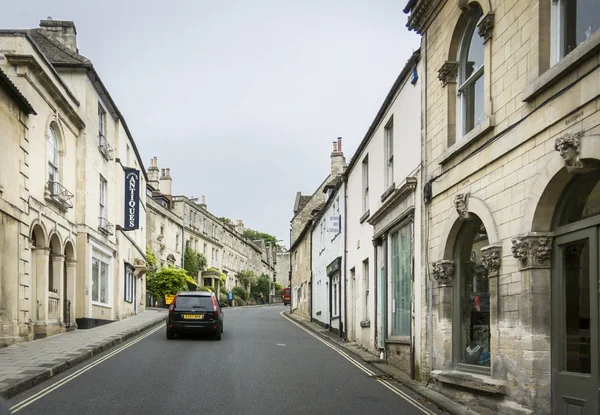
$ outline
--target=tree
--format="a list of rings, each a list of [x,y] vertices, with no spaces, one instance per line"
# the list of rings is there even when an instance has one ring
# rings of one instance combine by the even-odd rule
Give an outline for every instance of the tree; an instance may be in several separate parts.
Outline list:
[[[238,286],[239,287],[235,287],[231,290],[235,297],[240,298],[243,300],[247,300],[248,296],[248,292],[242,287]]]
[[[250,229],[244,229],[244,236],[249,239],[254,241],[255,240],[264,240],[266,243],[270,243],[274,248],[280,248],[280,245],[278,245],[276,237],[272,235],[254,230]]]
[[[188,289],[187,282],[187,275],[185,270],[179,268],[169,267],[163,267],[153,275],[148,277],[146,282],[147,288],[154,298],[162,302],[165,295],[169,294],[173,295]]]
[[[197,252],[190,247],[186,245],[184,256],[185,254],[185,262],[184,267],[189,276],[195,279],[198,277],[198,273],[206,268],[207,263],[206,259],[203,254]]]
[[[256,283],[257,279],[253,271],[249,270],[243,270],[238,273],[237,276],[238,281],[240,281],[244,286],[253,285]]]
[[[256,284],[252,286],[251,293],[256,296],[262,294],[264,299],[269,299],[270,278],[266,274],[262,274],[257,280]]]
[[[282,295],[283,288],[284,288],[282,284],[278,281],[274,283],[274,284],[275,295],[279,296]]]

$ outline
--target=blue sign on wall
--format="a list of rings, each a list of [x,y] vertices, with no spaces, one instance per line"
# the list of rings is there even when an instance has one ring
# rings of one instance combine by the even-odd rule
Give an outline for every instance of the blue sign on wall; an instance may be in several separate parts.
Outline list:
[[[135,169],[125,168],[125,202],[124,223],[123,230],[132,230],[139,229],[139,211],[140,171]]]

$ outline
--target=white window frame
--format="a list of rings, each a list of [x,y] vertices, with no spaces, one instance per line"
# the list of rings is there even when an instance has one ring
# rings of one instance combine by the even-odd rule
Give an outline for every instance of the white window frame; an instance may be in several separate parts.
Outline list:
[[[370,309],[369,304],[370,288],[369,290],[370,284],[370,275],[369,262],[370,264],[369,257],[362,262],[363,268],[363,286],[364,296],[363,301],[364,299],[363,306],[363,321],[370,321]]]
[[[99,217],[104,219],[107,220],[106,197],[107,184],[107,180],[101,175],[99,175]]]
[[[98,131],[99,139],[100,141],[102,136],[103,137],[106,138],[106,112],[100,102],[98,102]],[[101,140],[100,142],[101,146],[102,144]]]
[[[394,181],[394,121],[392,116],[388,122],[384,129],[385,143],[386,170],[385,181],[386,185],[386,189],[393,185]]]
[[[369,209],[369,160],[367,154],[362,161],[362,194],[363,198],[362,205],[362,211],[364,215]]]
[[[110,255],[94,246],[92,246],[90,255],[91,259],[90,264],[90,278],[89,276],[90,296],[91,304],[103,307],[112,307],[112,278],[113,280],[112,271],[112,259]],[[101,284],[101,265],[103,263],[107,265],[106,297],[106,302],[100,302]],[[93,264],[95,259],[99,262],[98,275],[98,293],[97,300],[94,300],[94,293],[95,287],[94,288]]]
[[[467,79],[462,79],[466,71],[466,66],[471,45],[470,43],[468,48],[465,47],[467,42],[470,42],[472,37],[477,30],[477,25],[483,17],[481,9],[479,8],[480,13],[474,13],[470,16],[462,34],[459,50],[459,65],[456,95],[457,93],[457,122],[456,126],[457,132],[457,139],[460,139],[477,127],[474,120],[474,127],[468,131],[466,130],[467,118],[468,96],[463,93],[466,89],[472,86],[481,78],[485,81],[484,75],[485,65],[484,61]],[[473,98],[473,119],[475,116],[475,98]],[[485,91],[483,97],[485,100]]]
[[[51,125],[48,130],[47,137],[47,166],[48,182],[52,182],[59,183],[60,163],[59,140],[55,128]]]
[[[130,264],[125,264],[124,290],[124,301],[130,303],[134,302],[133,294],[134,288],[134,283],[133,268]]]

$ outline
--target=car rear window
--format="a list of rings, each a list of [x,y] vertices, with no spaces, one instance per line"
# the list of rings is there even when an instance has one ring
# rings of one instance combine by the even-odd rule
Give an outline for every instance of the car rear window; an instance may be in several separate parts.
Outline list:
[[[182,308],[191,309],[195,308],[202,309],[212,309],[213,305],[211,297],[203,296],[204,297],[196,296],[177,296],[175,307],[178,308]]]

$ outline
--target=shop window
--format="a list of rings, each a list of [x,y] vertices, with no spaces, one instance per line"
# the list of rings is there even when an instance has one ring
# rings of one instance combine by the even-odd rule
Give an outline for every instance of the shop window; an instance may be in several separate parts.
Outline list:
[[[392,285],[390,294],[391,308],[391,325],[390,323],[391,336],[410,336],[411,324],[411,242],[410,225],[406,225],[391,235],[391,283]]]
[[[454,299],[453,333],[454,341],[454,358],[456,366],[462,369],[485,373],[489,373],[491,357],[490,352],[490,300],[488,274],[482,263],[481,248],[489,245],[488,237],[483,222],[474,214],[471,219],[463,224],[459,232],[456,242],[454,255],[455,269],[455,279],[453,287]]]
[[[566,189],[565,194],[557,211],[559,216],[555,220],[555,226],[562,226],[595,216],[600,214],[600,169],[597,169],[589,173],[578,175],[570,182]]]

